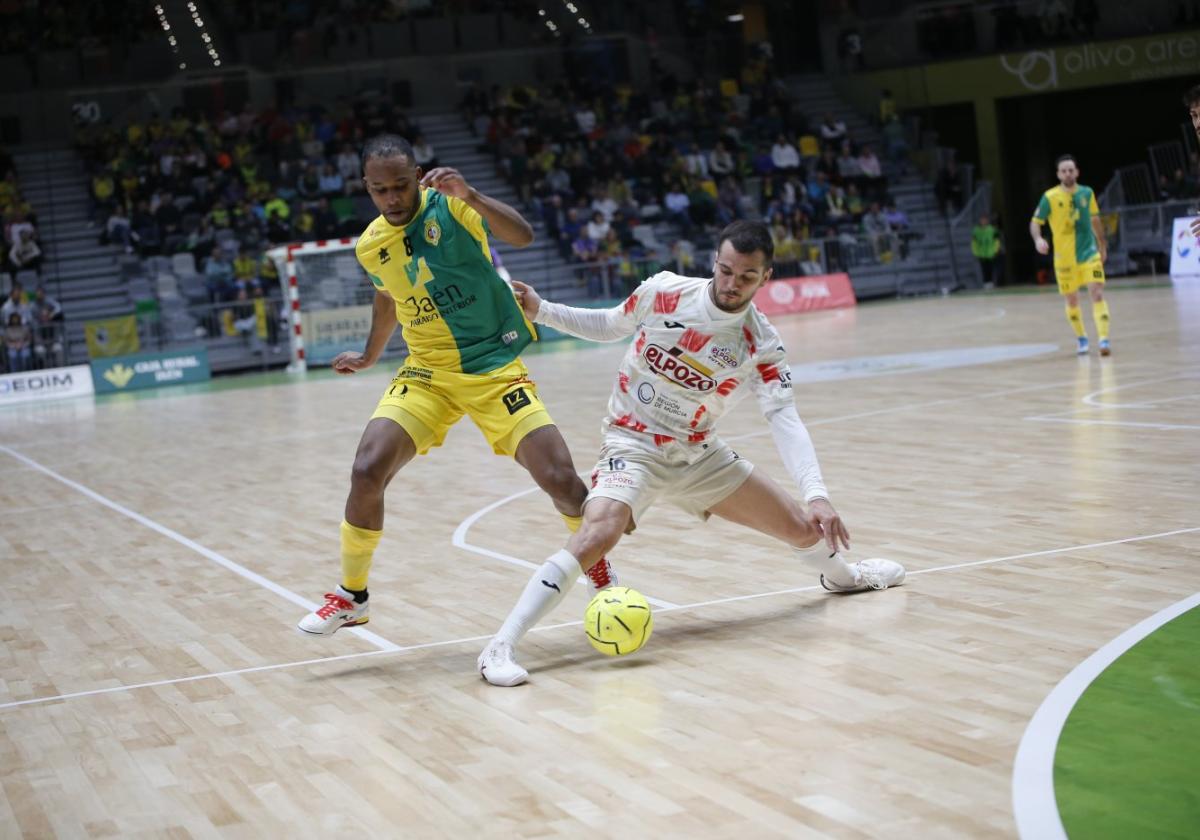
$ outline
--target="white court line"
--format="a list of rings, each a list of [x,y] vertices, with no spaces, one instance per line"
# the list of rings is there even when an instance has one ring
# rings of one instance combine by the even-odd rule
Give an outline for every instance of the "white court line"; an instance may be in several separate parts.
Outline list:
[[[1199,592],[1154,614],[1125,631],[1102,647],[1073,669],[1046,697],[1029,723],[1021,739],[1014,764],[1012,784],[1012,800],[1019,836],[1025,840],[1066,840],[1066,834],[1057,805],[1054,787],[1054,759],[1062,730],[1071,711],[1084,692],[1105,669],[1137,643],[1174,618],[1200,605]]]
[[[1024,559],[1085,550],[1115,545],[1163,538],[1187,533],[1200,532],[1200,526],[1170,531],[1094,543],[1046,550],[946,565],[908,572],[906,577],[912,577],[917,575],[990,565]],[[820,585],[785,589],[740,596],[736,596],[680,606],[674,609],[690,609],[696,607],[730,603],[767,597],[820,590]]]
[[[316,604],[210,549],[160,524],[117,503],[81,484],[67,478],[6,446],[0,445],[0,451],[120,514],[184,546],[217,564],[291,602],[308,610],[316,610]],[[349,628],[351,632],[384,651],[398,650],[399,646],[369,631],[358,628]]]
[[[1121,421],[1043,416],[1031,416],[1022,418],[1027,421],[1066,424],[1145,428],[1163,430],[1193,430],[1200,429],[1200,425],[1155,423],[1149,422]]]
[[[1193,379],[1197,377],[1196,373],[1188,372],[1172,376],[1155,379],[1136,381],[1119,385],[1103,388],[1089,393],[1081,398],[1084,404],[1100,407],[1114,408],[1137,407],[1137,404],[1128,404],[1096,402],[1095,398],[1100,395],[1139,386],[1186,379]]]
[[[392,650],[369,651],[330,657],[267,665],[137,684],[111,687],[0,704],[0,710],[20,706],[52,702],[59,700],[195,681],[263,671],[276,670],[380,655],[384,653],[402,653],[492,639],[489,634],[402,647],[397,646]],[[1067,553],[1120,544],[1156,539],[1200,531],[1200,526],[1165,532],[1028,553],[948,565],[910,572],[908,576],[947,571],[1062,553]],[[821,590],[821,586],[817,585],[736,596],[662,608],[660,612],[674,612],[790,594]],[[535,627],[529,632],[546,632],[562,628],[582,625],[582,621],[573,621]]]
[[[536,564],[526,560],[466,542],[467,533],[472,525],[488,513],[510,502],[539,490],[537,485],[501,499],[473,513],[459,524],[452,537],[452,544],[457,547],[516,566],[533,570],[540,568],[540,564]],[[670,602],[648,597],[647,601],[657,607],[672,608],[678,606]],[[587,579],[579,576],[577,583],[587,585]]]

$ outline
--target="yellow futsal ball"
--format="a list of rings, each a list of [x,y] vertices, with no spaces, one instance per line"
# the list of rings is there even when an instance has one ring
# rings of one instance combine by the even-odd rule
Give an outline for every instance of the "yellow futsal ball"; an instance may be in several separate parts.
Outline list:
[[[584,620],[585,631],[592,646],[605,655],[614,656],[629,654],[641,648],[650,637],[654,625],[651,610],[646,598],[640,593],[627,587],[612,587],[598,592],[586,608]]]

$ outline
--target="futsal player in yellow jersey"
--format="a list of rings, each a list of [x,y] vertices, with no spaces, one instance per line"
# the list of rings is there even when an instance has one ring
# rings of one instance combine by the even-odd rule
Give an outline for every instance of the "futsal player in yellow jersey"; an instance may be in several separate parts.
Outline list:
[[[1055,274],[1060,294],[1065,297],[1067,318],[1077,337],[1077,351],[1081,356],[1089,352],[1089,344],[1079,304],[1079,291],[1086,287],[1090,293],[1093,317],[1098,335],[1100,355],[1107,356],[1112,352],[1109,337],[1109,309],[1102,292],[1105,281],[1103,264],[1106,259],[1106,239],[1093,189],[1078,183],[1079,170],[1072,155],[1064,155],[1056,161],[1059,185],[1046,191],[1040,200],[1029,227],[1037,251],[1042,255],[1050,254],[1050,245],[1042,235],[1042,226],[1048,223],[1054,240],[1053,246]]]
[[[425,173],[415,165],[411,144],[398,136],[384,135],[369,139],[362,153],[365,186],[380,215],[359,238],[355,252],[375,288],[372,322],[365,351],[340,353],[331,364],[339,374],[352,374],[377,362],[399,323],[410,352],[383,395],[362,436],[352,469],[351,487],[341,528],[342,584],[325,596],[325,604],[299,621],[298,630],[321,637],[368,620],[367,578],[373,555],[383,533],[385,487],[406,462],[440,444],[449,428],[467,413],[497,454],[513,456],[549,496],[571,531],[578,530],[587,489],[576,472],[568,448],[538,396],[536,386],[518,355],[537,336],[507,284],[495,271],[488,242],[489,232],[519,248],[533,241],[532,229],[516,210],[471,188],[459,172],[442,166]],[[587,573],[592,588],[598,590],[616,583],[609,564],[604,560],[598,573]]]

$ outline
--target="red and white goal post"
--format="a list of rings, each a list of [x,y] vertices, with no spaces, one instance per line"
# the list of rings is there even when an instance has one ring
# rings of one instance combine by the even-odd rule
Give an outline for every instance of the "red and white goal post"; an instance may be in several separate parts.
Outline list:
[[[274,248],[267,252],[275,264],[287,309],[290,346],[289,372],[304,372],[309,365],[328,365],[338,353],[348,350],[364,350],[370,328],[374,287],[355,257],[356,236],[337,239],[311,241]],[[388,352],[404,345],[398,330]]]
[[[309,365],[328,365],[338,353],[349,350],[362,351],[369,335],[375,291],[370,279],[355,257],[356,236],[337,239],[320,240],[282,246],[266,252],[275,263],[289,318],[290,353],[289,372],[304,372]],[[396,330],[385,352],[387,356],[401,353],[405,347],[400,330]],[[497,271],[505,281],[509,281],[508,271],[498,264]]]

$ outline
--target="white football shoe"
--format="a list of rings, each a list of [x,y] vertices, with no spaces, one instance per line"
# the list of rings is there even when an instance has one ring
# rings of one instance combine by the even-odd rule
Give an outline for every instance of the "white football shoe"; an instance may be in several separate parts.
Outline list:
[[[494,638],[481,653],[477,661],[477,667],[482,677],[492,685],[510,687],[522,684],[527,680],[528,672],[515,662],[513,645]]]
[[[880,590],[900,585],[904,582],[906,572],[903,566],[894,561],[878,558],[872,558],[848,564],[855,571],[856,584],[844,586],[834,583],[822,575],[819,582],[825,589],[832,592],[849,593],[870,590]]]
[[[355,603],[353,594],[339,586],[331,593],[325,593],[325,604],[301,619],[297,626],[298,631],[308,635],[329,636],[342,627],[350,627],[368,623],[369,600],[361,603]]]

